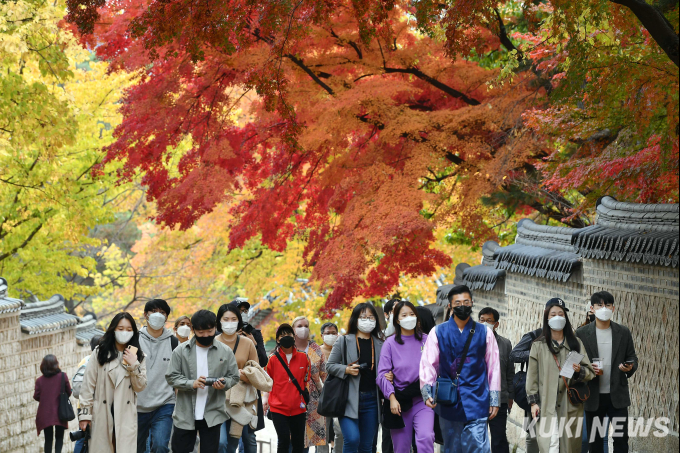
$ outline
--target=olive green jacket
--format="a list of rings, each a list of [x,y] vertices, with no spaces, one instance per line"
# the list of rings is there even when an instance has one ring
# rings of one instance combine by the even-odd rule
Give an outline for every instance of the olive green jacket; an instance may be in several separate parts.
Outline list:
[[[181,344],[174,350],[165,375],[167,383],[178,391],[173,417],[174,427],[186,430],[195,430],[194,416],[197,392],[192,386],[197,377],[196,347],[196,340],[194,336],[190,341]],[[208,351],[208,363],[209,377],[224,377],[226,381],[225,389],[219,390],[209,387],[204,417],[209,428],[222,423],[229,419],[226,410],[226,391],[236,385],[240,378],[237,362],[231,349],[218,341],[214,341]]]

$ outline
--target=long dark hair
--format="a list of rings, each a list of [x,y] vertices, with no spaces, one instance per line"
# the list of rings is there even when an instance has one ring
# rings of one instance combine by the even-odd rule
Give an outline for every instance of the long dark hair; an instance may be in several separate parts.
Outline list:
[[[115,315],[105,333],[100,340],[97,358],[98,362],[102,366],[111,361],[117,359],[118,355],[118,351],[116,347],[115,330],[121,320],[126,319],[130,322],[133,330],[133,336],[127,345],[133,346],[137,348],[137,356],[139,363],[143,360],[144,356],[141,349],[139,341],[139,335],[137,327],[133,317],[127,312],[122,312]]]
[[[50,377],[61,373],[58,361],[56,356],[52,354],[47,354],[43,359],[40,366],[40,370],[44,377]]]
[[[222,333],[221,320],[224,315],[227,311],[234,313],[236,316],[238,321],[237,332],[243,329],[243,324],[242,317],[237,305],[230,303],[228,304],[223,304],[218,310],[216,316],[217,321],[216,328],[217,332]]]
[[[535,340],[536,342],[541,341],[545,341],[552,354],[557,355],[558,351],[554,349],[552,338],[552,332],[548,322],[548,318],[550,310],[553,306],[544,309],[542,334]],[[580,346],[574,331],[571,325],[567,312],[563,310],[566,323],[563,330],[565,339],[571,350],[578,352],[580,352]]]
[[[395,341],[399,344],[404,344],[401,335],[401,327],[399,323],[398,325],[398,320],[400,312],[404,307],[410,307],[417,319],[417,323],[414,329],[414,335],[417,341],[422,340],[422,329],[419,315],[414,305],[408,301],[399,301],[396,305],[393,311],[393,323],[395,326]]]
[[[379,339],[384,340],[384,334],[380,328],[380,324],[377,311],[373,305],[369,303],[361,303],[354,307],[348,323],[347,333],[356,335],[358,332],[358,320],[361,314],[367,309],[374,317],[376,321],[376,325],[371,333],[371,335]]]

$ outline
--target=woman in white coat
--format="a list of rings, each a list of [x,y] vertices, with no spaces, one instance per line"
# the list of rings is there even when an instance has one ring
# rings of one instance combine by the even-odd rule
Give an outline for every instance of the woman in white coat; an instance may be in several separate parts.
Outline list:
[[[81,411],[79,419],[81,430],[90,429],[91,438],[89,444],[91,451],[99,453],[122,453],[135,452],[137,448],[137,393],[145,389],[147,384],[146,375],[146,361],[139,345],[138,331],[134,320],[128,312],[122,312],[114,317],[88,362],[80,394],[80,403]],[[128,347],[137,348],[136,352]]]

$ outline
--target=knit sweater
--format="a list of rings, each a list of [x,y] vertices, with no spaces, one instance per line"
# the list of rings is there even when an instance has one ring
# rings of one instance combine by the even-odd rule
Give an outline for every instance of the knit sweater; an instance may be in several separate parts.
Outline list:
[[[240,335],[238,348],[234,353],[239,370],[243,369],[249,360],[259,361],[255,344],[248,338],[241,336]],[[230,341],[225,339],[223,334],[222,334],[215,337],[217,340],[226,345],[227,345],[233,352],[236,344],[236,337]]]

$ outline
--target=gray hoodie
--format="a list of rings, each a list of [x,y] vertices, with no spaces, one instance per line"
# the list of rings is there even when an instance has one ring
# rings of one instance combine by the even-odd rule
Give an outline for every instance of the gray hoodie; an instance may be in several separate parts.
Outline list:
[[[146,413],[151,412],[167,404],[174,404],[176,399],[174,389],[168,385],[165,377],[172,354],[172,343],[171,338],[173,334],[171,330],[164,328],[163,333],[157,338],[152,337],[147,331],[147,327],[143,327],[139,334],[140,345],[142,350],[145,354],[147,373],[147,386],[142,392],[138,393],[137,406],[137,411],[141,413]]]

